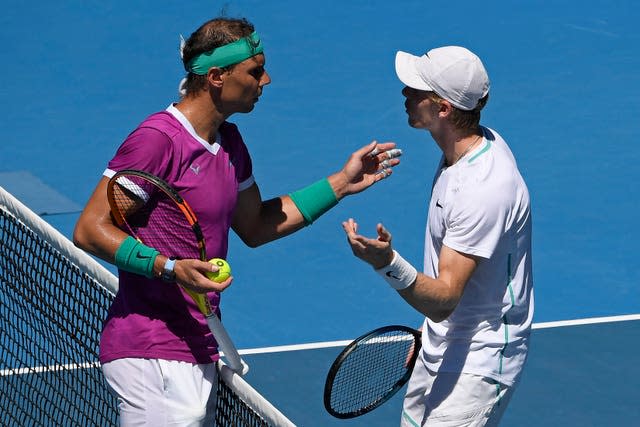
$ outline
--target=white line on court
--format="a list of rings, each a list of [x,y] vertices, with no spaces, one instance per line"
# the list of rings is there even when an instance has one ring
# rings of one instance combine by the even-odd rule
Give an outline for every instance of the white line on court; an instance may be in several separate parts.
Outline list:
[[[557,327],[582,325],[602,323],[640,320],[640,314],[633,314],[631,315],[625,315],[582,319],[559,321],[536,323],[532,325],[532,329],[541,329]]]
[[[295,351],[337,347],[343,347],[349,344],[353,340],[342,340],[340,341],[334,341],[292,345],[288,345],[238,350],[241,355],[261,354],[266,353]],[[640,320],[640,314],[625,315],[591,318],[559,321],[535,323],[532,325],[532,329],[543,329],[559,327],[573,326],[614,322]]]
[[[0,370],[0,377],[15,375],[36,374],[45,372],[62,371],[81,369],[94,368],[99,368],[100,366],[99,362],[95,361],[96,362],[89,362],[78,364],[75,363],[62,365],[42,366],[27,367],[23,368],[11,369],[6,369]]]
[[[337,347],[343,347],[349,344],[352,340],[337,341],[310,343],[306,344],[288,345],[239,350],[240,355],[262,354],[267,353],[307,350]],[[558,321],[537,323],[532,326],[533,329],[541,329],[570,326],[586,325],[591,324],[628,321],[640,320],[640,314],[626,315]],[[6,369],[0,370],[0,377],[12,375],[19,375],[30,374],[60,370],[71,370],[78,369],[95,368],[99,367],[98,361],[79,364],[58,365],[43,367],[31,367],[15,369]]]

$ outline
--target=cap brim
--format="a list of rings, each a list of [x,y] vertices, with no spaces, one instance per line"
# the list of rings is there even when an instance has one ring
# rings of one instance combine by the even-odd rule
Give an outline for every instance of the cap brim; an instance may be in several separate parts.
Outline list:
[[[401,51],[396,52],[395,64],[395,68],[397,76],[402,83],[411,88],[426,91],[432,91],[432,89],[422,78],[419,74],[417,64],[420,58],[411,54]]]

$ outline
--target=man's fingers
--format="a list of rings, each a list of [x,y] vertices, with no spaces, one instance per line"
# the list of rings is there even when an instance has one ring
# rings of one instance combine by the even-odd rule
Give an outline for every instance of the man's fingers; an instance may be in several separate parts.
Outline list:
[[[381,144],[379,144],[374,151],[379,150],[379,154],[377,156],[379,169],[376,173],[376,181],[378,181],[386,178],[392,174],[392,168],[398,165],[401,161],[398,159],[396,159],[402,155],[402,150],[397,148],[392,148],[385,150],[381,150],[380,151]],[[395,147],[395,144],[392,145]]]
[[[380,162],[393,159],[400,157],[403,153],[401,149],[397,148],[382,149],[380,143],[372,151],[367,154],[371,157],[377,157]],[[395,147],[395,142],[392,146]]]
[[[357,233],[358,224],[356,223],[354,219],[350,218],[348,220],[343,222],[342,224],[344,229],[347,234],[353,233],[353,234]]]
[[[380,152],[378,146],[378,142],[375,140],[372,141],[367,145],[356,151],[354,154],[360,158],[362,158],[367,155],[373,157],[377,155]]]
[[[377,224],[377,228],[379,240],[386,242],[390,242],[392,237],[390,232],[381,224]]]
[[[396,143],[391,141],[386,141],[388,142],[381,143],[377,143],[377,147],[379,151],[379,153],[390,150],[396,148]]]
[[[392,169],[390,168],[385,168],[387,169],[382,169],[376,172],[375,178],[375,182],[377,182],[381,180],[386,178],[392,174]]]
[[[403,154],[401,149],[395,148],[384,151],[386,155],[386,160],[388,160],[399,157]]]
[[[397,148],[396,147],[396,143],[392,142],[379,143],[375,140],[371,143],[375,143],[374,149],[369,149],[367,152],[370,157],[379,157],[379,160],[391,159],[399,157],[402,155],[402,150]],[[364,148],[369,148],[371,144],[369,145]]]
[[[375,240],[370,239],[364,236],[357,234],[358,225],[352,218],[342,223],[343,228],[347,236],[348,241],[355,253],[356,251],[361,253],[366,251],[370,248],[375,245]]]

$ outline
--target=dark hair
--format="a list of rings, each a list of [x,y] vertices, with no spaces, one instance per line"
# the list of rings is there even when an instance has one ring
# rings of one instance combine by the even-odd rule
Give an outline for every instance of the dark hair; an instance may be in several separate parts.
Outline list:
[[[254,32],[254,26],[247,20],[243,18],[229,18],[219,17],[206,22],[199,27],[186,41],[182,51],[182,57],[184,68],[188,73],[183,88],[187,96],[190,94],[195,93],[206,87],[206,75],[199,75],[189,72],[188,65],[191,60],[202,53],[207,52],[250,35]],[[232,69],[232,65],[224,69]]]

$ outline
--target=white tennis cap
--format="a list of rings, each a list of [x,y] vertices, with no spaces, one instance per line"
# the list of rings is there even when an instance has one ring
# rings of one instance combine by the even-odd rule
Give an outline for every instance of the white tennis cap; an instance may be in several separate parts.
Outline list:
[[[431,50],[421,57],[416,56],[398,50],[395,60],[395,65],[397,76],[406,86],[423,91],[432,91],[450,102],[454,106],[463,110],[472,110],[476,107],[479,100],[488,94],[490,85],[489,78],[480,58],[467,49],[457,46],[446,46]]]

